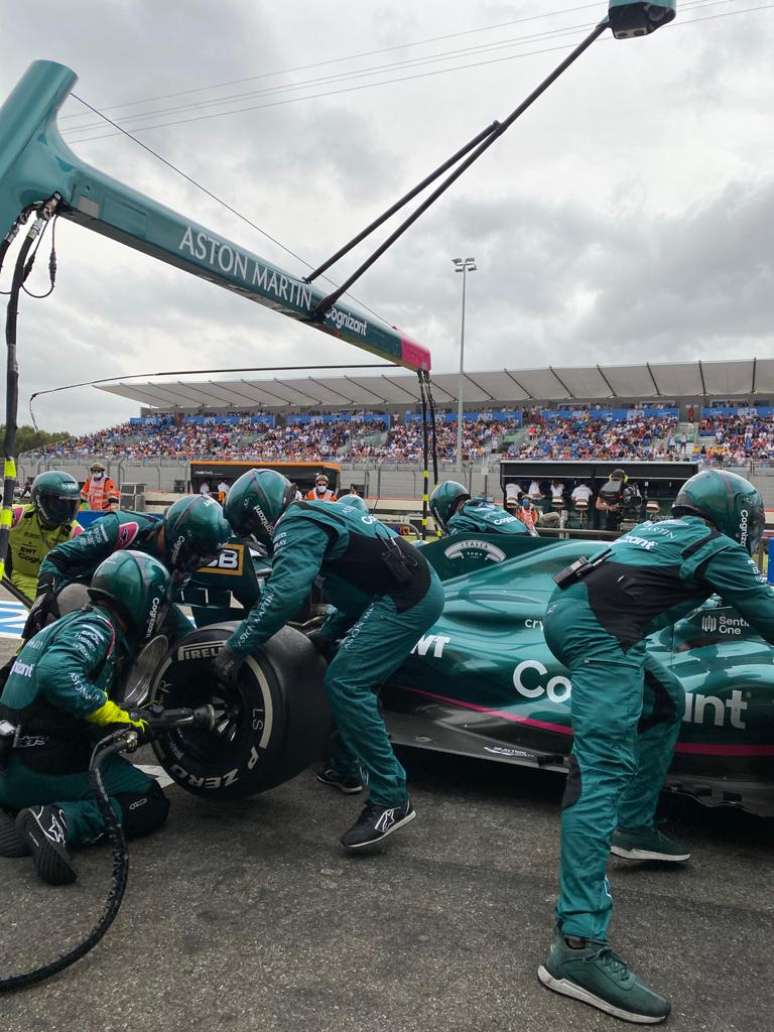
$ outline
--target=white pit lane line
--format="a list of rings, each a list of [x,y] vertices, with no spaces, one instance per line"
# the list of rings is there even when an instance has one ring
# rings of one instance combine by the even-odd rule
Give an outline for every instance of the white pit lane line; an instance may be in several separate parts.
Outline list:
[[[162,789],[175,783],[162,767],[154,765],[148,765],[134,764],[138,769],[156,780]]]
[[[21,602],[16,601],[0,600],[0,638],[19,638],[27,618],[28,610]]]

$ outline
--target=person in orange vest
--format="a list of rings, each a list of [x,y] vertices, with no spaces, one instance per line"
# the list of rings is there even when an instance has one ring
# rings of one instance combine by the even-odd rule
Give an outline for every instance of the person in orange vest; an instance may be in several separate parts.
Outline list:
[[[329,480],[326,474],[320,472],[315,479],[315,485],[305,496],[306,500],[329,501],[331,502],[336,500],[336,492],[329,488]]]
[[[106,467],[97,461],[90,468],[90,476],[85,482],[81,491],[81,499],[87,503],[89,509],[99,511],[110,511],[113,506],[118,505],[120,498],[120,494],[116,484],[110,477],[106,476]]]
[[[531,534],[536,535],[536,526],[538,522],[539,516],[529,496],[523,493],[517,507],[513,510],[513,514],[527,527]]]

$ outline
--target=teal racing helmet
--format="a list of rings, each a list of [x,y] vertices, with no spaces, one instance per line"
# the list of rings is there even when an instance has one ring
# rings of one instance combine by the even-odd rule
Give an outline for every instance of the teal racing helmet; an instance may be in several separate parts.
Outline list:
[[[296,488],[287,478],[277,471],[266,469],[251,469],[237,479],[229,492],[224,508],[226,518],[237,536],[244,537],[253,536],[263,545],[270,546],[274,527],[289,505],[295,500]]]
[[[365,514],[369,514],[368,506],[364,499],[360,496],[355,494],[347,494],[340,497],[339,498],[336,504],[353,507]]]
[[[688,479],[680,490],[672,507],[672,514],[677,517],[685,515],[695,515],[704,518],[718,530],[740,544],[751,554],[756,550],[765,528],[765,512],[761,495],[749,481],[737,474],[723,470],[705,470]]]
[[[169,570],[181,573],[190,573],[216,558],[232,535],[230,527],[218,502],[209,496],[192,495],[180,499],[167,509],[164,516],[165,560]]]
[[[443,530],[446,531],[448,521],[462,502],[469,499],[470,495],[466,488],[461,483],[453,481],[446,481],[437,485],[430,496],[429,503],[430,510],[434,518]]]
[[[88,591],[91,598],[97,604],[104,604],[124,621],[133,643],[143,646],[158,634],[167,614],[170,577],[166,568],[159,560],[145,553],[131,550],[115,551],[95,569]]]
[[[41,524],[47,529],[68,525],[75,517],[80,505],[80,490],[77,480],[68,473],[60,471],[47,471],[40,474],[34,479],[31,490],[31,498],[32,504],[39,514]]]

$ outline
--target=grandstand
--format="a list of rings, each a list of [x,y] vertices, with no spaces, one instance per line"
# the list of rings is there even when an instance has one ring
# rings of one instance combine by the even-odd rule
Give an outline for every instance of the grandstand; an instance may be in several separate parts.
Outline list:
[[[27,477],[54,463],[83,477],[94,456],[106,460],[121,481],[140,481],[160,490],[185,489],[190,459],[333,461],[342,465],[342,484],[364,483],[376,494],[417,495],[422,442],[418,381],[398,371],[376,376],[117,384],[98,389],[140,402],[141,414],[120,425],[20,457],[21,470]],[[464,374],[463,470],[473,489],[495,491],[500,459],[660,461],[698,461],[766,474],[774,462],[774,359],[750,361],[473,372]],[[433,375],[433,391],[438,411],[438,458],[446,471],[455,460],[457,374]]]

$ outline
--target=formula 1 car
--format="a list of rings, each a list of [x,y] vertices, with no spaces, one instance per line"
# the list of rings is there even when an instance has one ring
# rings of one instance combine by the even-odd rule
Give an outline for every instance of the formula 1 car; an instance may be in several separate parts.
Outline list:
[[[597,542],[520,537],[509,540],[489,535],[459,535],[426,545],[424,552],[444,581],[447,601],[443,615],[383,690],[385,716],[395,744],[565,772],[572,740],[569,703],[572,687],[567,673],[548,650],[542,632],[542,616],[554,586],[552,575],[582,554],[591,555],[605,546]],[[183,728],[157,740],[158,760],[184,789],[213,798],[246,796],[285,781],[319,756],[328,732],[328,718],[322,690],[323,664],[300,630],[288,626],[271,640],[259,655],[249,660],[230,699],[212,682],[208,666],[235,624],[232,620],[199,629],[172,648],[152,680],[151,697],[167,706],[196,706],[213,701],[230,713],[216,733]],[[761,815],[774,815],[774,652],[733,609],[710,600],[673,627],[652,635],[647,645],[681,680],[687,692],[683,726],[667,788],[711,806],[730,806]],[[214,589],[218,572],[210,570],[205,578]]]

